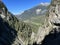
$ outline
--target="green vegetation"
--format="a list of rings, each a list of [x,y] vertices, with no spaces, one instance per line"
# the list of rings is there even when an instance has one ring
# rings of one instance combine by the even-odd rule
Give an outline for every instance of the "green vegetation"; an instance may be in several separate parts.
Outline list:
[[[33,30],[32,31],[36,33],[37,33],[37,32],[39,28],[40,27],[44,25],[45,21],[45,19],[48,17],[46,15],[42,15],[33,17],[32,18],[25,21],[24,22],[29,24],[29,26],[30,24]]]
[[[29,24],[30,25],[31,25],[33,33],[34,31],[36,34],[40,26],[44,25],[45,20],[46,16],[46,12],[47,12],[49,6],[39,5],[36,6],[30,9],[26,10],[21,14],[20,15],[16,15],[16,16],[19,20],[23,20],[24,22]],[[36,12],[38,9],[42,9],[41,10],[38,15]],[[48,17],[48,14],[47,15]]]
[[[11,19],[9,20],[7,20],[7,21],[9,25],[10,26],[15,29],[18,33],[18,34],[23,41],[29,40],[31,36],[32,30],[31,26],[26,23],[23,22],[18,20],[15,16],[11,16]],[[12,17],[13,17],[14,18],[12,18]]]
[[[12,29],[10,29],[10,27],[13,28],[17,32],[17,36],[19,36],[19,38],[21,38],[22,40],[23,41],[27,43],[27,42],[30,42],[31,39],[31,35],[33,31],[34,33],[37,33],[38,30],[40,26],[41,27],[42,25],[44,25],[45,22],[46,16],[45,14],[46,14],[46,12],[44,12],[45,9],[47,10],[46,8],[47,8],[46,6],[42,6],[42,5],[36,7],[31,9],[30,9],[31,11],[28,10],[27,11],[26,10],[24,14],[22,14],[22,17],[23,19],[20,20],[20,21],[12,14],[7,9],[3,3],[0,4],[0,8],[2,9],[4,7],[6,9],[4,10],[6,14],[5,15],[7,16],[3,19],[3,22],[7,22],[7,24],[4,23],[5,25],[0,26],[2,29],[3,30],[2,26],[6,28],[7,27],[8,28],[7,30],[9,29],[9,30],[12,30]],[[36,11],[38,8],[40,9],[41,8],[42,10],[41,12],[44,12],[44,13],[42,13],[38,15],[36,14]],[[23,20],[24,22],[21,21],[21,20]],[[4,29],[5,31],[6,29]],[[7,13],[9,13],[7,14]],[[26,15],[26,14],[28,14]],[[3,4],[3,5],[2,4]],[[48,15],[48,14],[47,14]],[[0,24],[1,25],[1,24]],[[8,25],[8,26],[7,26]],[[6,27],[5,26],[6,26]]]

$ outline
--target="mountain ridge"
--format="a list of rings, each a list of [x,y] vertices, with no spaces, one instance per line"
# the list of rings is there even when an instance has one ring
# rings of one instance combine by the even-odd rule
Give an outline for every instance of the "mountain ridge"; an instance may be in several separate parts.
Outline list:
[[[15,16],[19,19],[20,18],[22,20],[31,19],[29,18],[41,15],[45,15],[45,13],[47,10],[47,6],[41,4],[39,5],[38,5],[34,7],[24,11],[22,14],[19,15],[21,16],[17,15]]]

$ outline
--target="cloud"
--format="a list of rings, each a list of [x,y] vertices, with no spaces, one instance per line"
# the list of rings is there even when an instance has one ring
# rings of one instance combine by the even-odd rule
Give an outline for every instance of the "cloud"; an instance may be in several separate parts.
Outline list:
[[[40,4],[44,6],[47,6],[51,4],[47,2],[46,2],[41,2]]]
[[[41,9],[37,9],[36,12],[36,14],[39,14],[41,11]]]

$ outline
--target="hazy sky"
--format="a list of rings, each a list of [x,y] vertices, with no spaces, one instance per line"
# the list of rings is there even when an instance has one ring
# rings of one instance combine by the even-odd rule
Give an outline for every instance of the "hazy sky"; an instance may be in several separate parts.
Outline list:
[[[24,11],[25,10],[29,9],[41,3],[46,3],[44,2],[50,3],[51,0],[2,0],[5,4],[8,9],[8,10],[14,14],[18,14]]]

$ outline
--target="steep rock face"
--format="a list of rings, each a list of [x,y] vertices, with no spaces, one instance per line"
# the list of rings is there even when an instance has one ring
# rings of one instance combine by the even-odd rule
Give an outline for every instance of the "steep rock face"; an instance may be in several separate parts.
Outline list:
[[[15,38],[17,35],[17,33],[15,29],[11,28],[7,22],[4,22],[2,18],[0,16],[0,33],[1,31],[0,36],[0,45],[11,45],[15,39]],[[13,32],[13,33],[12,34],[12,32]]]
[[[14,15],[10,13],[2,1],[0,1],[0,33],[1,31],[0,36],[0,45],[27,45],[30,41],[30,39],[32,31],[31,26],[23,22],[18,20]]]
[[[37,43],[34,44],[45,45],[60,45],[59,41],[60,43],[60,0],[52,0],[51,4],[49,8],[48,16],[46,20],[46,22],[43,26],[39,28],[39,30],[37,34],[36,41]],[[47,20],[48,20],[48,21],[47,22]]]
[[[43,45],[60,45],[59,41],[60,43],[60,0],[52,0],[52,3],[49,10],[49,25],[53,26],[52,27],[52,30],[48,33],[50,34],[46,36],[42,44]]]

